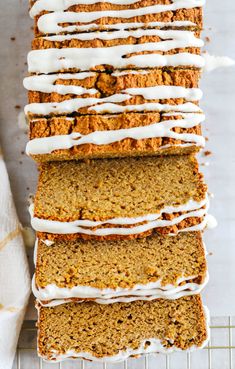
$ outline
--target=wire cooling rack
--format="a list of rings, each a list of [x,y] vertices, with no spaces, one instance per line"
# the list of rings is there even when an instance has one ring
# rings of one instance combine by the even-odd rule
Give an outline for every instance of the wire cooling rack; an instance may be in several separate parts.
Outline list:
[[[235,362],[233,362],[233,356],[235,349],[235,317],[211,318],[211,338],[209,344],[204,349],[190,353],[177,352],[169,355],[157,354],[146,355],[137,359],[129,359],[123,363],[109,364],[92,363],[80,360],[49,364],[43,361],[37,357],[36,348],[36,333],[35,322],[29,321],[25,322],[20,336],[18,349],[14,364],[13,369],[235,369]]]

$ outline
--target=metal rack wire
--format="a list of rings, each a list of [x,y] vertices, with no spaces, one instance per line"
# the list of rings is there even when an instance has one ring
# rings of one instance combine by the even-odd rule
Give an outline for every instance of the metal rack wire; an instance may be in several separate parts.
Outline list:
[[[156,354],[147,355],[137,359],[129,359],[123,363],[109,364],[104,364],[87,362],[80,360],[49,364],[44,362],[37,357],[36,348],[36,333],[35,322],[31,321],[25,321],[19,341],[19,345],[13,369],[235,369],[235,361],[233,361],[233,356],[235,349],[235,317],[211,318],[211,339],[207,346],[202,350],[189,353],[178,352],[170,355]]]

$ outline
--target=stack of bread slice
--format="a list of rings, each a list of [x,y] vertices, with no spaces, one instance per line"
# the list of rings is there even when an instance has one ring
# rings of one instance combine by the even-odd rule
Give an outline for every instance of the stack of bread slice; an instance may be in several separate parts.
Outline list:
[[[195,155],[206,144],[200,128],[205,116],[198,104],[202,96],[199,83],[204,60],[200,53],[203,43],[200,38],[203,0],[31,0],[30,14],[35,20],[35,35],[28,58],[29,76],[25,78],[24,85],[28,92],[29,103],[25,109],[29,125],[29,140],[26,151],[38,163],[39,175],[37,192],[30,208],[32,226],[36,231],[35,261],[36,269],[33,281],[33,291],[37,299],[38,319],[38,354],[46,360],[58,361],[73,358],[112,362],[147,353],[197,349],[203,347],[208,339],[208,310],[202,304],[200,293],[208,281],[206,257],[202,234],[209,221],[207,187],[199,170]]]

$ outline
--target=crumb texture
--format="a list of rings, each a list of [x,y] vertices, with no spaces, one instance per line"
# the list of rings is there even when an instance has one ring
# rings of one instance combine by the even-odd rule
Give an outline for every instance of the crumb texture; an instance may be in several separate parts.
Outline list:
[[[180,155],[176,156],[133,158],[100,160],[85,162],[54,162],[42,164],[40,168],[39,182],[35,200],[35,216],[44,219],[64,221],[72,221],[80,219],[99,220],[105,220],[120,217],[135,217],[157,213],[166,206],[177,206],[187,203],[190,199],[199,202],[205,198],[207,188],[203,181],[202,176],[198,171],[198,163],[194,156]]]
[[[178,285],[177,278],[196,276],[192,281],[199,284],[204,282],[207,266],[200,232],[184,232],[174,237],[155,235],[144,239],[122,240],[118,242],[112,241],[96,241],[92,240],[86,241],[82,240],[72,241],[58,241],[49,247],[39,240],[37,257],[36,274],[36,283],[37,287],[43,288],[50,284],[54,284],[61,288],[65,287],[70,288],[80,285],[102,289],[107,288],[115,289],[119,287],[122,288],[132,288],[137,284],[145,284],[161,280],[161,285],[164,286],[168,284]]]
[[[39,331],[39,354],[49,359],[57,355],[64,354],[71,350],[77,353],[82,352],[88,353],[97,358],[117,355],[120,351],[133,350],[138,349],[143,341],[153,338],[159,339],[162,345],[166,348],[170,348],[174,347],[184,350],[188,349],[193,346],[201,346],[207,337],[205,319],[200,296],[197,295],[189,297],[184,297],[177,300],[165,300],[161,299],[150,302],[137,301],[132,303],[118,303],[107,305],[103,305],[91,302],[81,304],[71,303],[51,308],[40,308],[38,325]]]

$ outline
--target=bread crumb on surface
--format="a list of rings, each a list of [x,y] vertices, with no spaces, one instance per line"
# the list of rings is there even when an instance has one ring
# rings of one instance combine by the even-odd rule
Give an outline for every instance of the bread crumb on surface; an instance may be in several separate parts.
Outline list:
[[[204,151],[203,155],[204,153],[204,156],[211,156],[212,154],[212,152],[208,150]]]

